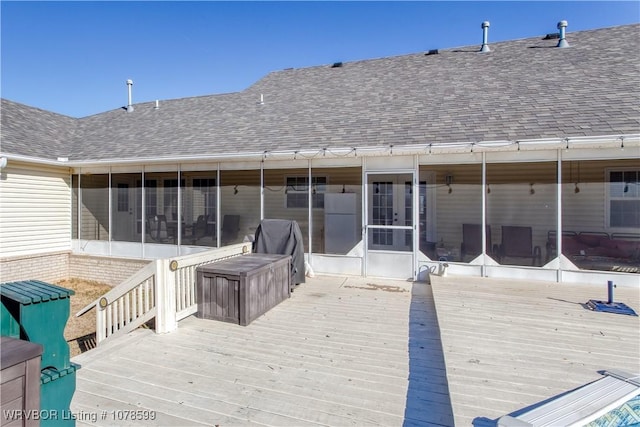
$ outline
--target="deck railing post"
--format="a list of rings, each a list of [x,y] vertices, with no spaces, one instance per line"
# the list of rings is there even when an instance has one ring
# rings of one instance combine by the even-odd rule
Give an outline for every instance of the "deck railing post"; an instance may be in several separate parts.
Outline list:
[[[156,324],[156,333],[166,333],[177,329],[176,310],[175,279],[175,275],[169,268],[169,260],[160,259],[155,261],[157,262],[155,282],[156,292],[156,307],[157,311]]]
[[[96,343],[100,343],[102,341],[106,338],[106,330],[105,332],[106,324],[106,307],[102,307],[101,303],[96,305]]]

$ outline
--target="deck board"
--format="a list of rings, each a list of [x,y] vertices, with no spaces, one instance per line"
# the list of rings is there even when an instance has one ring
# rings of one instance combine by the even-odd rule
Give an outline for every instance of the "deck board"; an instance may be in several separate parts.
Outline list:
[[[437,308],[437,314],[447,370],[447,376],[456,426],[485,425],[484,422],[532,405],[600,378],[599,370],[615,368],[640,373],[640,322],[638,317],[589,311],[582,306],[590,299],[606,299],[606,284],[600,286],[475,278],[445,277],[432,277],[432,289]],[[614,301],[624,302],[637,311],[640,307],[640,293],[638,288],[616,288]]]
[[[425,284],[419,284],[420,292],[412,283],[388,280],[335,277],[317,277],[298,287],[292,296],[246,327],[190,317],[180,322],[178,330],[168,334],[157,335],[147,330],[135,330],[121,341],[117,339],[73,359],[83,367],[78,371],[77,389],[72,402],[72,411],[114,411],[134,407],[156,411],[162,425],[239,425],[302,426],[308,425],[349,426],[451,425],[452,416],[441,347],[430,289]],[[93,425],[115,425],[107,420],[98,419]],[[129,425],[150,425],[141,421]]]
[[[157,425],[378,426],[483,426],[500,417],[600,378],[599,370],[614,368],[640,372],[639,318],[584,310],[583,304],[590,299],[603,299],[604,287],[476,278],[434,277],[431,284],[375,279],[325,276],[313,278],[296,289],[292,296],[246,327],[192,317],[182,320],[177,331],[160,335],[140,329],[74,358],[81,366],[71,410],[86,413],[140,408],[156,411]],[[638,288],[618,288],[614,298],[638,309],[640,296]],[[144,421],[123,424],[108,418],[94,423],[81,422],[77,425],[150,425]]]

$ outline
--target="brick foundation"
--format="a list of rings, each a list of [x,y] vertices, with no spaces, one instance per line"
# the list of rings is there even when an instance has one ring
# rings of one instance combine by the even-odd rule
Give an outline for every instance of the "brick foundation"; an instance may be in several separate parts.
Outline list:
[[[151,261],[144,260],[81,255],[76,255],[66,251],[53,253],[0,259],[0,283],[28,280],[41,280],[47,282],[53,282],[73,278],[95,281],[115,286],[128,278]]]

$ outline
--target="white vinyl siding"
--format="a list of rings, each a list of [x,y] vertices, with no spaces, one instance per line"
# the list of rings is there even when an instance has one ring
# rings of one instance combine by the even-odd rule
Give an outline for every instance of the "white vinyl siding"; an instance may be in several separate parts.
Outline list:
[[[8,257],[71,250],[71,204],[70,177],[67,169],[58,169],[46,167],[32,167],[22,164],[15,164],[10,163],[7,168],[3,169],[0,184],[0,252],[3,258]]]

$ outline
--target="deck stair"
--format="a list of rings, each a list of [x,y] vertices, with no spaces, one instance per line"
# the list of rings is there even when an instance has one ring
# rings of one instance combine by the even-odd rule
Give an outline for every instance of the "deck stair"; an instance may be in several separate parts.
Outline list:
[[[117,336],[121,336],[155,319],[155,332],[160,333],[169,332],[176,329],[178,321],[196,312],[197,308],[195,287],[196,283],[196,270],[198,266],[245,254],[251,252],[251,244],[241,243],[187,255],[165,259],[157,259],[151,262],[129,278],[79,311],[75,316],[81,316],[96,307],[96,341],[98,345],[105,341]]]

